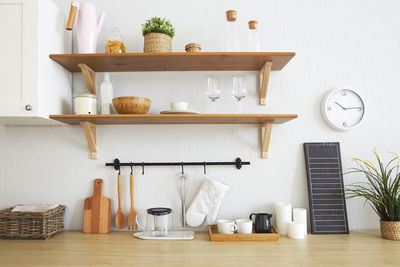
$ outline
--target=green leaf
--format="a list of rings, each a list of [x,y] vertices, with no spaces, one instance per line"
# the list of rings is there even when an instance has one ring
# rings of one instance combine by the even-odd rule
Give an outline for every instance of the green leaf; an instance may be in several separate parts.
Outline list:
[[[149,33],[162,33],[168,35],[172,38],[175,36],[175,30],[170,21],[165,19],[165,18],[154,17],[146,21],[145,24],[142,24],[142,32],[143,36],[144,36]]]

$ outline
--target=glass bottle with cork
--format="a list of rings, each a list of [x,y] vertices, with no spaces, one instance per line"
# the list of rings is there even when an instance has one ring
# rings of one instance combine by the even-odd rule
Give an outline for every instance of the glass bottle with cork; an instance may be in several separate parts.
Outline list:
[[[247,51],[252,52],[260,52],[260,44],[258,28],[258,21],[256,20],[251,20],[248,22],[249,28],[247,42]]]
[[[238,21],[237,12],[236,10],[230,10],[226,11],[226,24],[225,35],[224,44],[225,52],[236,52],[240,51],[240,34]]]

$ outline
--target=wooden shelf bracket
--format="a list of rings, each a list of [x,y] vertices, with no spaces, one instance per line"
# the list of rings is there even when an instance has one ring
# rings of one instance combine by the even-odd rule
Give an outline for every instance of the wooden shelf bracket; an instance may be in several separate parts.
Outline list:
[[[272,66],[272,62],[268,61],[269,62],[265,62],[263,66],[259,72],[260,82],[260,105],[266,105],[266,99],[268,86],[270,74]]]
[[[91,152],[91,159],[97,159],[97,135],[96,124],[91,123],[87,121],[82,121],[80,123],[84,130],[85,135],[87,139],[89,148]]]
[[[271,134],[272,130],[272,125],[274,125],[270,122],[264,122],[261,126],[261,157],[265,159],[268,158],[268,152],[270,141]]]
[[[80,67],[80,68],[82,72],[88,91],[93,94],[96,95],[96,72],[94,71],[88,66],[85,64],[81,63],[77,65]]]

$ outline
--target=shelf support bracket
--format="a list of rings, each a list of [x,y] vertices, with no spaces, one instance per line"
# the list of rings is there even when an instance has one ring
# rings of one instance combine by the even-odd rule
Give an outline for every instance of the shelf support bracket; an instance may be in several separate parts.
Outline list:
[[[272,130],[272,125],[274,125],[270,122],[264,122],[261,126],[261,151],[262,155],[261,157],[265,159],[268,158],[268,152],[270,141],[271,134]]]
[[[80,68],[82,72],[88,91],[93,94],[96,95],[96,72],[94,71],[88,66],[85,64],[81,63],[77,65],[80,67]]]
[[[272,62],[265,62],[263,66],[259,72],[260,80],[260,105],[266,105],[266,99],[268,86],[271,68],[272,68]]]
[[[97,159],[97,135],[96,124],[91,123],[87,121],[82,121],[80,123],[84,130],[85,135],[87,139],[89,148],[91,152],[91,159]]]

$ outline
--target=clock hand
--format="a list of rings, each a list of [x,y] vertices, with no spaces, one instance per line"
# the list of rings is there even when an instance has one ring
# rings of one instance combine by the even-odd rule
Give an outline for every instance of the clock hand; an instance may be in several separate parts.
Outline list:
[[[361,107],[349,107],[345,109],[355,109],[360,110],[363,108]]]
[[[344,107],[337,102],[336,101],[334,102],[344,110],[346,110],[348,109]]]

